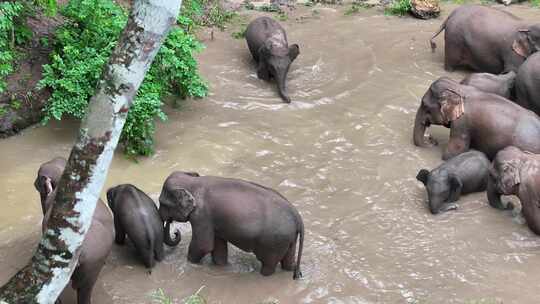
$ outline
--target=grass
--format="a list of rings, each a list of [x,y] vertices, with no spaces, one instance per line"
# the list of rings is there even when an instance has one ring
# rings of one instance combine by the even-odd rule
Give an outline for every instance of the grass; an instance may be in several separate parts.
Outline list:
[[[407,14],[411,9],[411,7],[410,0],[395,0],[391,5],[385,8],[385,14],[390,15],[403,16]]]
[[[159,304],[174,304],[173,299],[165,294],[164,290],[160,288],[151,295],[151,297],[154,303]],[[200,295],[200,293],[203,289],[206,286],[202,286],[197,292],[186,299],[185,299],[184,303],[187,304],[206,304],[207,302],[205,298]]]
[[[354,1],[351,5],[344,13],[345,16],[348,16],[353,15],[358,13],[364,9],[368,9],[368,8],[372,7],[372,6],[363,2]]]

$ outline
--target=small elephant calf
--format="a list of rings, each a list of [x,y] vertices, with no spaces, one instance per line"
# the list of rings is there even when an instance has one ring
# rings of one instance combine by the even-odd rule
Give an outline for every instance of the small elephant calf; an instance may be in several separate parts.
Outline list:
[[[522,207],[522,212],[529,228],[536,234],[540,235],[540,155],[523,151],[514,146],[510,146],[498,152],[494,160],[490,169],[490,173],[487,190],[487,194],[488,200],[491,206],[498,209],[512,209],[514,206],[504,206],[500,200],[501,195],[516,195],[520,200]]]
[[[459,199],[460,195],[465,194],[484,191],[487,187],[488,173],[490,162],[482,152],[472,150],[454,157],[448,160],[430,172],[425,169],[420,170],[416,178],[424,184],[427,190],[429,207],[432,214],[436,214],[450,210],[457,209],[457,206],[453,203]]]
[[[188,260],[198,264],[204,256],[211,253],[214,263],[218,265],[227,265],[228,254],[227,243],[229,242],[247,252],[253,252],[262,263],[261,274],[266,276],[273,274],[279,262],[284,270],[294,271],[293,279],[301,277],[300,264],[303,248],[304,228],[302,218],[293,205],[283,196],[274,190],[251,182],[235,179],[210,176],[201,176],[194,172],[177,172],[172,173],[165,181],[159,200],[160,202],[159,213],[163,221],[191,222],[192,230],[192,239],[189,246]],[[299,240],[298,256],[295,264],[295,258],[297,239]]]
[[[158,210],[153,200],[142,191],[133,185],[129,184],[124,184],[111,188],[107,192],[107,198],[108,204],[114,215],[114,224],[116,233],[115,240],[116,244],[124,244],[126,235],[129,237],[150,273],[156,262],[161,261],[164,257],[164,253],[163,242],[169,246],[176,246],[181,240],[179,231],[176,231],[174,240],[170,237],[168,223],[164,229],[164,224],[159,215]]]

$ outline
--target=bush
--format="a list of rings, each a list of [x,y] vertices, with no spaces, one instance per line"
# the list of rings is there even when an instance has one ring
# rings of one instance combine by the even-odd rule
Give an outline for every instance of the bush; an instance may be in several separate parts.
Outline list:
[[[411,9],[411,7],[410,0],[395,0],[389,7],[385,8],[385,12],[386,14],[402,16],[406,15]]]
[[[11,2],[0,2],[0,93],[5,91],[7,84],[5,79],[14,69],[13,65],[16,55],[15,47],[20,44],[31,38],[31,33],[28,29],[25,22],[27,9],[24,2],[20,1],[15,1]]]
[[[127,21],[127,15],[122,8],[111,0],[82,0],[71,1],[59,12],[66,18],[67,22],[57,30],[50,64],[44,66],[43,78],[40,82],[41,87],[48,87],[53,90],[45,111],[45,123],[52,118],[60,120],[65,114],[80,119],[84,117],[88,101],[93,95],[104,64],[106,64],[119,36]],[[154,148],[155,118],[166,119],[166,115],[161,110],[162,104],[161,99],[168,95],[175,95],[181,98],[191,97],[200,98],[207,94],[207,86],[198,73],[198,66],[193,54],[202,49],[202,45],[196,39],[192,32],[194,14],[201,11],[196,6],[196,0],[190,0],[194,8],[184,9],[178,20],[180,26],[173,29],[165,40],[141,86],[130,111],[120,140],[127,155],[152,155]]]

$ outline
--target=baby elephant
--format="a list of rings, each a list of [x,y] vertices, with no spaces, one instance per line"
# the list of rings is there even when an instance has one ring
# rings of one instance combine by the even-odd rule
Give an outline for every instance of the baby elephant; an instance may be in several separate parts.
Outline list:
[[[291,203],[276,191],[257,184],[237,179],[208,176],[200,176],[196,173],[181,172],[177,171],[172,173],[165,181],[159,200],[160,204],[159,212],[163,221],[191,222],[192,236],[188,252],[188,260],[198,264],[204,256],[211,252],[214,263],[218,265],[226,265],[228,257],[227,244],[229,242],[247,252],[253,252],[262,264],[261,274],[266,276],[273,274],[279,262],[284,270],[294,271],[293,279],[301,277],[300,266],[303,246],[304,228],[301,216]],[[296,242],[299,235],[298,257],[295,264]]]
[[[513,99],[514,91],[514,87],[516,78],[516,74],[514,71],[510,71],[509,73],[497,75],[488,73],[473,73],[464,78],[460,83],[466,85],[474,87],[484,92],[491,93],[501,96],[507,99]]]
[[[490,169],[490,175],[488,183],[487,192],[488,200],[491,206],[498,209],[512,209],[512,206],[505,207],[500,200],[501,195],[516,195],[520,200],[522,207],[522,213],[526,220],[528,227],[536,234],[540,235],[540,155],[522,151],[518,147],[510,146],[498,152]]]
[[[126,235],[129,237],[150,273],[156,262],[161,261],[164,257],[164,252],[163,243],[172,246],[176,246],[180,241],[180,232],[176,231],[174,240],[168,235],[170,222],[167,223],[166,230],[159,215],[158,210],[153,200],[135,186],[130,184],[123,184],[112,188],[107,191],[107,196],[108,204],[114,215],[114,224],[116,233],[115,240],[116,244],[124,244]]]
[[[246,33],[246,40],[250,51],[254,59],[258,63],[257,74],[260,79],[269,80],[272,76],[277,83],[280,97],[287,103],[291,102],[286,90],[286,80],[290,65],[295,60],[299,53],[299,47],[296,43],[289,47],[285,31],[278,22],[268,17],[259,17],[253,21],[247,26]]]
[[[429,207],[432,214],[457,209],[457,206],[453,202],[457,201],[461,194],[465,194],[484,191],[487,185],[489,165],[489,159],[481,152],[472,150],[454,157],[448,160],[430,172],[425,169],[420,170],[416,178],[426,186],[428,197]]]

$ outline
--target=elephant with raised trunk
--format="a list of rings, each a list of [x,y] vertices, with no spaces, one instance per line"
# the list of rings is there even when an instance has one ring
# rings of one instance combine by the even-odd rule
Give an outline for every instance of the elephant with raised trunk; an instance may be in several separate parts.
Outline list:
[[[450,137],[447,148],[443,155],[443,159],[448,159],[471,149],[475,149],[484,153],[489,159],[493,159],[499,150],[512,145],[536,153],[540,153],[540,118],[534,113],[498,95],[483,92],[473,87],[460,84],[453,80],[446,77],[442,77],[432,83],[423,97],[415,119],[413,138],[414,144],[418,146],[433,146],[438,143],[431,136],[425,137],[426,130],[431,124],[444,126],[450,129]]]
[[[171,223],[167,222],[164,228],[164,223],[159,215],[158,210],[153,200],[142,191],[133,185],[129,184],[124,184],[111,188],[107,192],[107,198],[108,204],[114,214],[115,242],[118,244],[124,244],[126,235],[129,237],[150,273],[156,262],[162,261],[164,257],[164,253],[163,242],[169,246],[176,246],[181,240],[179,231],[175,231],[175,238],[172,239],[169,233]]]
[[[78,264],[71,277],[72,286],[77,292],[77,304],[91,304],[92,291],[101,270],[111,250],[113,241],[113,220],[111,214],[106,206],[101,199],[98,199],[90,227],[83,242]],[[56,191],[58,183],[66,165],[66,159],[58,157],[41,165],[38,171],[37,177],[34,183],[36,190],[40,193],[42,209],[44,214],[43,225],[43,232],[45,232],[47,222],[52,210],[52,205],[55,199]]]
[[[520,200],[522,207],[522,213],[526,220],[528,227],[536,234],[540,234],[540,155],[522,151],[516,147],[510,146],[498,152],[494,160],[490,169],[490,176],[488,182],[488,186],[487,195],[489,203],[493,207],[499,209],[512,209],[512,206],[505,207],[500,198],[503,195],[516,195]]]
[[[191,222],[192,236],[188,252],[188,260],[198,264],[204,256],[211,253],[214,264],[223,265],[228,263],[228,242],[247,252],[253,252],[262,263],[261,274],[266,276],[273,274],[278,263],[281,263],[282,269],[294,272],[293,279],[301,277],[300,264],[303,249],[304,229],[302,218],[293,205],[284,197],[276,191],[257,184],[237,179],[208,176],[200,176],[196,173],[175,171],[165,180],[159,200],[160,204],[159,212],[163,221]],[[295,259],[297,238],[299,240],[298,253],[295,265]]]
[[[505,73],[511,71],[517,72],[519,67],[529,55],[540,49],[540,24],[530,24],[507,12],[493,8],[479,5],[462,5],[454,10],[443,23],[438,31],[430,40],[433,52],[436,47],[433,39],[445,29],[445,69],[451,71],[459,67],[469,68],[481,72],[496,74]]]
[[[422,168],[418,173],[416,178],[425,185],[428,195],[428,204],[432,214],[436,214],[447,211],[457,209],[457,205],[455,203],[461,195],[476,192],[480,192],[486,190],[490,163],[486,156],[482,152],[476,151],[468,151],[450,159],[431,171]]]
[[[246,40],[250,51],[257,64],[257,74],[258,78],[265,80],[272,78],[277,82],[279,95],[285,103],[290,103],[291,100],[287,92],[286,84],[286,80],[291,63],[295,60],[299,53],[299,46],[296,44],[288,45],[287,36],[280,24],[271,18],[267,17],[259,17],[251,22],[247,27],[246,32]]]

